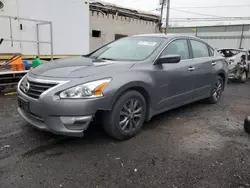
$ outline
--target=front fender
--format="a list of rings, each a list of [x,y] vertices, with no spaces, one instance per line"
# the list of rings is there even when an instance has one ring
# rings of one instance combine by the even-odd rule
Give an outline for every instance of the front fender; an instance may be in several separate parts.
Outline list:
[[[127,73],[114,76],[112,79],[111,83],[105,88],[104,93],[109,99],[109,109],[111,110],[114,104],[119,97],[126,91],[130,89],[136,88],[140,88],[146,91],[149,97],[150,97],[150,101],[151,101],[149,105],[152,106],[152,101],[155,100],[151,97],[155,96],[153,94],[153,88],[154,90],[153,84],[154,86],[153,81],[150,75],[148,74],[143,73],[136,71],[132,71],[131,69],[131,71],[128,75]]]
[[[147,92],[148,96],[151,96],[152,89],[154,89],[150,85],[144,82],[140,81],[133,81],[129,82],[122,86],[116,91],[112,97],[113,101],[112,99],[112,107],[119,96],[121,96],[125,91],[135,88],[141,88],[145,90]]]

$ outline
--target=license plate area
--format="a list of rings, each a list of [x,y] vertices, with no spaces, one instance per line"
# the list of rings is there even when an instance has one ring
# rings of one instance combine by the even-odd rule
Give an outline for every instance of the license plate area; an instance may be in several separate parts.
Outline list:
[[[24,110],[24,111],[28,113],[29,111],[29,102],[19,97],[18,98],[18,107],[19,107]]]

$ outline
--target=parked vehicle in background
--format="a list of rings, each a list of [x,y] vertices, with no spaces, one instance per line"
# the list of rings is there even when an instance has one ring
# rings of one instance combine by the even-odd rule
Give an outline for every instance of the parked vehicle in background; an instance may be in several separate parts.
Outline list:
[[[244,125],[244,130],[248,133],[250,133],[250,116],[249,116],[245,118]]]
[[[223,57],[214,55],[215,50],[205,42],[197,38],[175,35],[152,34],[150,35],[141,35],[123,38],[106,45],[99,49],[83,57],[63,59],[44,64],[30,71],[18,84],[18,113],[28,122],[39,129],[49,131],[58,134],[73,136],[83,136],[83,132],[86,130],[97,113],[103,116],[103,126],[107,133],[117,139],[124,140],[133,137],[139,132],[145,121],[148,121],[155,115],[180,106],[202,99],[206,99],[211,103],[217,103],[220,99],[223,91],[228,79],[228,67],[226,62]]]
[[[234,80],[241,81],[239,82],[244,83],[247,81],[248,77],[250,58],[250,51],[245,49],[218,49],[218,52],[224,57],[225,57],[229,65],[229,79]]]

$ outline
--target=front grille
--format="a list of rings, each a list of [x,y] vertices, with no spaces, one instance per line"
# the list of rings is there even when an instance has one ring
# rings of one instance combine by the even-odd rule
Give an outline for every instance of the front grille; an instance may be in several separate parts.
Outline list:
[[[28,96],[35,99],[38,99],[42,93],[51,88],[57,85],[57,83],[47,83],[37,82],[31,81],[25,78],[24,78],[21,84],[20,85],[20,90],[26,94]]]

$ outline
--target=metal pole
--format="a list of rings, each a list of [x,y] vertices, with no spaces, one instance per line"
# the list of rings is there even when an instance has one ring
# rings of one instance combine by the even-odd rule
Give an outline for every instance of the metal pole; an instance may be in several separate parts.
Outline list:
[[[17,42],[33,43],[39,43],[37,42],[47,44],[51,44],[51,42],[49,41],[44,41],[30,40],[25,40],[11,39],[7,39],[3,38],[4,41]]]
[[[53,50],[53,32],[52,23],[48,24],[50,25],[50,32],[51,46],[51,60],[53,60],[54,51]]]
[[[162,28],[163,20],[162,22],[163,17],[164,3],[166,0],[162,0],[161,10],[160,21],[160,27],[159,25],[160,32],[162,32]]]
[[[242,31],[241,35],[239,48],[241,48],[244,35],[244,30],[245,26],[244,23],[242,27]]]
[[[167,31],[169,26],[169,18],[170,4],[170,0],[167,0],[167,8],[166,21],[166,28],[165,32],[167,35]]]
[[[40,25],[36,24],[37,38],[37,47],[38,55],[40,58],[40,50],[39,37],[39,26]]]
[[[15,20],[19,20],[30,21],[36,22],[49,23],[47,24],[51,23],[51,21],[47,21],[41,20],[32,19],[17,17],[2,15],[0,15],[1,18],[11,18]]]
[[[10,37],[11,41],[13,38],[12,25],[12,21],[10,16],[9,18],[10,30]],[[13,41],[12,41],[11,42],[11,47],[13,47]]]

